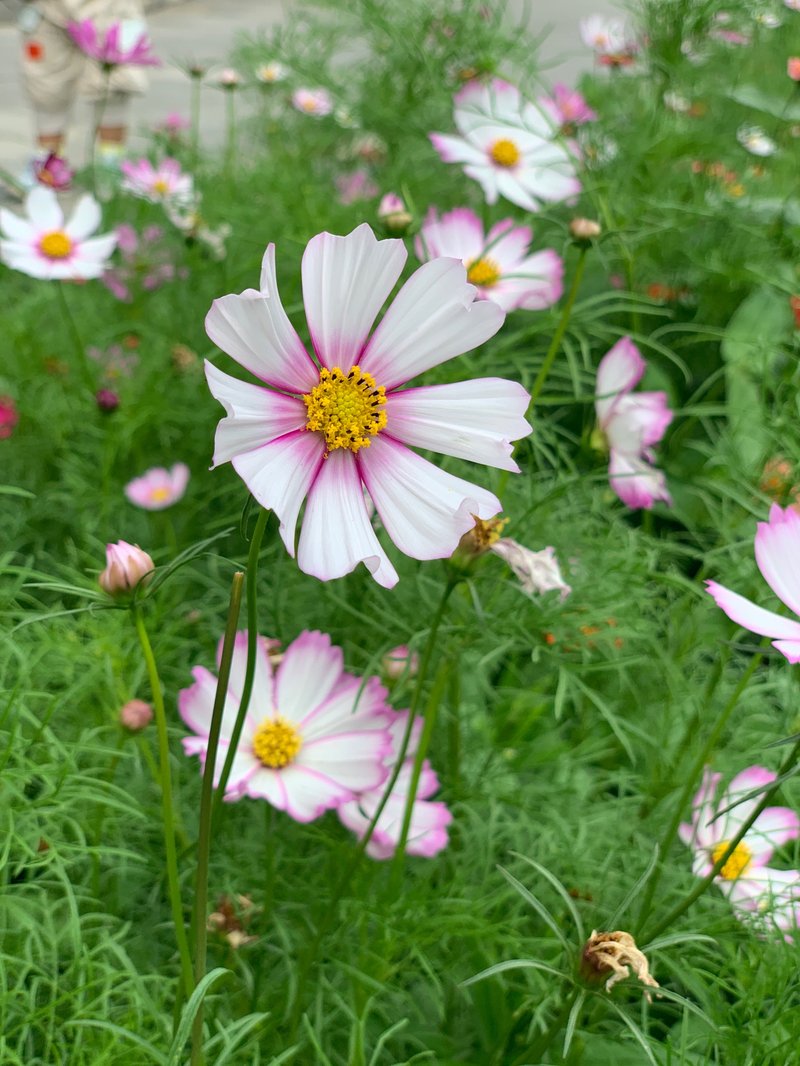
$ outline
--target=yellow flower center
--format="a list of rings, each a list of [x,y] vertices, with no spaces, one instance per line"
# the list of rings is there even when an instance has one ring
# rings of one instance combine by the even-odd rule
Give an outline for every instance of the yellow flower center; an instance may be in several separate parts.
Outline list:
[[[387,417],[383,409],[386,400],[385,389],[377,386],[373,377],[354,365],[346,376],[339,367],[321,370],[319,384],[303,398],[307,411],[306,429],[323,433],[328,452],[338,448],[348,448],[355,453],[361,448],[370,446],[370,437],[377,435],[387,424]]]
[[[50,232],[46,234],[41,238],[39,247],[42,253],[47,257],[53,259],[62,259],[69,256],[73,247],[73,243],[70,237],[64,232],[59,230]]]
[[[467,266],[467,278],[468,282],[479,287],[487,288],[493,286],[500,280],[501,272],[499,265],[492,258],[483,257],[471,261]]]
[[[153,191],[163,196],[169,192],[169,184],[167,180],[163,178],[158,178],[153,183]]]
[[[739,842],[719,872],[720,876],[727,880],[735,880],[746,872],[752,861],[752,854],[748,846],[743,842]],[[712,853],[712,860],[715,865],[727,850],[730,842],[724,841],[715,847]]]
[[[166,500],[170,497],[171,493],[170,489],[162,486],[163,487],[157,487],[151,490],[151,500],[154,502],[161,502]]]
[[[302,740],[294,725],[281,718],[265,719],[258,728],[253,738],[253,752],[264,766],[273,769],[280,769],[292,763],[302,747]]]
[[[515,143],[509,139],[502,138],[496,141],[492,144],[489,153],[493,161],[498,165],[502,167],[513,167],[519,162],[521,155],[519,149]]]

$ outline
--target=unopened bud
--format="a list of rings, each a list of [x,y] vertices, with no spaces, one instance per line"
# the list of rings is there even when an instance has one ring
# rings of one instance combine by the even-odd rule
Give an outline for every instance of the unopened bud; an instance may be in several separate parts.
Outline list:
[[[149,724],[153,717],[152,707],[147,703],[138,699],[131,699],[120,709],[119,716],[120,724],[126,729],[132,732],[137,732],[142,730]]]
[[[119,397],[113,390],[102,388],[96,392],[95,397],[98,408],[104,413],[111,413],[119,407]]]
[[[402,645],[387,652],[382,659],[382,665],[385,676],[391,680],[396,680],[404,676],[411,678],[417,675],[419,664],[419,657],[417,653],[410,650],[408,646]]]
[[[107,566],[99,576],[99,583],[105,592],[114,597],[124,596],[128,594],[154,570],[154,563],[150,556],[139,547],[120,540],[117,544],[107,544],[106,549]]]
[[[600,236],[602,231],[599,223],[593,220],[579,217],[573,219],[569,225],[569,232],[575,242],[583,246],[588,246],[592,241]]]
[[[413,217],[407,209],[403,199],[394,193],[387,193],[380,202],[377,214],[387,231],[398,234],[405,233],[413,221]]]

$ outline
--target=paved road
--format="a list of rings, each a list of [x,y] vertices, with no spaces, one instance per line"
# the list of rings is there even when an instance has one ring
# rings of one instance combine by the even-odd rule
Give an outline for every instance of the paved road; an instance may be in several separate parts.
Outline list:
[[[264,30],[290,16],[296,0],[186,0],[150,13],[149,24],[156,51],[165,61],[165,65],[152,71],[150,94],[134,102],[133,127],[150,127],[172,111],[188,114],[189,90],[187,76],[166,61],[190,57],[223,59],[238,32]],[[550,69],[550,78],[571,81],[591,60],[578,35],[578,19],[594,11],[610,10],[610,0],[563,0],[543,15],[541,3],[511,0],[508,11],[517,21],[521,12],[529,11],[528,23],[536,37],[549,25],[553,28],[540,54],[544,62],[557,64]],[[31,122],[17,76],[18,33],[12,24],[0,24],[0,167],[17,173],[31,153]],[[203,133],[209,142],[220,141],[224,124],[224,93],[210,88],[203,91]],[[88,107],[78,104],[69,145],[70,159],[82,160],[87,140]]]

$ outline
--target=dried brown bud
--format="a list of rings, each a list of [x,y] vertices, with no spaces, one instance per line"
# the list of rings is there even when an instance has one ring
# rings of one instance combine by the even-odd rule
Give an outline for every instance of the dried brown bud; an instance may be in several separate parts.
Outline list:
[[[605,988],[608,993],[619,982],[630,977],[631,969],[643,985],[658,988],[658,982],[650,975],[648,962],[644,954],[638,949],[632,935],[624,931],[602,932],[593,931],[582,952],[580,969],[584,979],[591,983],[600,981],[607,977]],[[646,997],[651,1000],[650,994],[645,992]]]

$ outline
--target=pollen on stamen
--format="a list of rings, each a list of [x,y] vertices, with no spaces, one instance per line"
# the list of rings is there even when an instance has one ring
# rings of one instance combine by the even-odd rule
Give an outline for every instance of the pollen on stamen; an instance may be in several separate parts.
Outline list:
[[[519,148],[512,140],[505,138],[501,138],[494,142],[489,149],[489,154],[492,159],[497,165],[505,168],[509,168],[515,166],[520,161],[521,155]]]
[[[346,448],[354,452],[370,445],[371,441],[387,424],[387,417],[383,407],[386,401],[385,388],[377,386],[373,377],[355,364],[346,375],[339,367],[321,370],[319,384],[302,398],[307,409],[306,429],[323,433],[326,444],[326,454],[338,448]]]
[[[302,746],[302,739],[295,726],[283,719],[279,717],[273,719],[269,718],[262,722],[253,736],[252,745],[254,754],[265,767],[272,769],[281,769],[294,761]]]
[[[39,247],[42,253],[47,257],[53,259],[62,259],[68,257],[72,251],[73,243],[70,237],[63,231],[51,231],[44,235],[39,242]]]
[[[744,842],[739,842],[720,870],[718,875],[727,880],[736,880],[747,871],[752,861],[752,853],[750,849]],[[716,845],[712,853],[712,861],[715,865],[726,852],[730,846],[730,841],[724,841]]]

